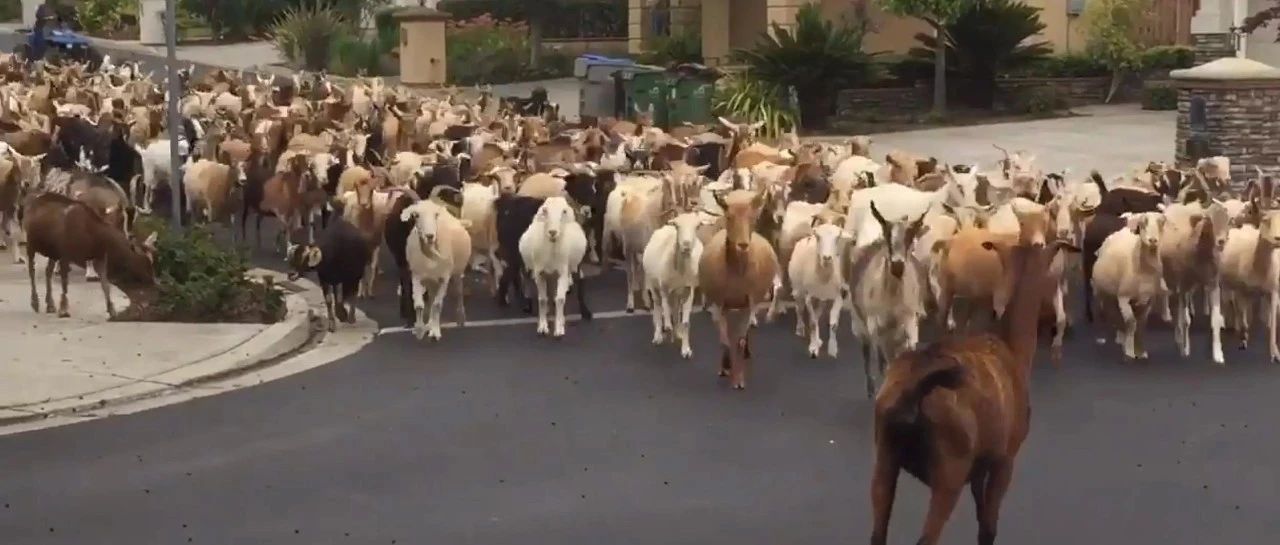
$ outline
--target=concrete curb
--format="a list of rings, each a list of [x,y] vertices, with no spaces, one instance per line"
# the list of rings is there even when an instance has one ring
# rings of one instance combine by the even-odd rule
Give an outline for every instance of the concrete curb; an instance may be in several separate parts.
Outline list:
[[[0,414],[0,435],[128,412],[123,406],[166,397],[164,403],[151,403],[151,406],[160,406],[235,389],[216,385],[219,381],[225,381],[278,364],[316,344],[318,339],[324,337],[322,324],[316,319],[315,306],[323,307],[323,298],[317,285],[304,279],[285,282],[282,273],[261,269],[250,270],[248,276],[259,278],[270,276],[284,289],[287,312],[284,319],[268,327],[226,352],[120,386],[83,395],[5,408]],[[376,332],[376,323],[369,328]],[[357,317],[368,321],[362,314]]]

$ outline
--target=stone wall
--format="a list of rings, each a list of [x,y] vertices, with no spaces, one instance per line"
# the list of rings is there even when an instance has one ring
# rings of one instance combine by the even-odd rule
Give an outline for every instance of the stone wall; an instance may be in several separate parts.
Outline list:
[[[929,110],[931,103],[931,82],[924,82],[923,84],[912,87],[862,88],[841,90],[837,96],[836,115],[842,118],[857,118],[869,115],[878,116],[901,116],[922,113]]]
[[[997,80],[996,97],[997,106],[1013,104],[1020,93],[1043,91],[1054,92],[1065,99],[1072,106],[1102,103],[1106,97],[1110,82],[1110,77],[1090,77],[1088,78],[1006,78]]]
[[[1192,97],[1202,97],[1205,101],[1205,125],[1203,134],[1208,140],[1208,155],[1224,155],[1231,159],[1233,179],[1242,180],[1251,176],[1255,166],[1274,173],[1280,165],[1280,81],[1231,81],[1225,82],[1181,81],[1176,83],[1179,88],[1176,133],[1176,158],[1179,165],[1189,165],[1195,161],[1187,154],[1186,143],[1191,134],[1190,115]]]
[[[1198,33],[1192,35],[1192,44],[1195,55],[1195,65],[1201,65],[1225,57],[1234,57],[1236,53],[1234,38],[1231,33]]]

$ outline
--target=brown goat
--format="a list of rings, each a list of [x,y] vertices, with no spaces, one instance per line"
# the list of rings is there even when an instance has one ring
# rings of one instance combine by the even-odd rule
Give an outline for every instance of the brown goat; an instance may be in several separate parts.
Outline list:
[[[1043,294],[1055,288],[1046,273],[1059,249],[1078,250],[1059,240],[1049,246],[983,244],[986,250],[997,252],[1006,272],[998,305],[1002,320],[995,333],[949,336],[918,350],[907,352],[893,362],[875,402],[875,461],[871,489],[873,509],[872,545],[885,545],[899,471],[904,470],[930,486],[932,498],[919,545],[936,545],[965,484],[969,484],[976,504],[980,545],[994,544],[1000,507],[1012,480],[1015,459],[1028,432],[1030,420],[1029,382],[1038,336],[1037,318]]]
[[[108,224],[90,205],[59,194],[46,193],[26,201],[23,228],[27,235],[27,265],[31,287],[31,304],[33,311],[40,312],[35,279],[35,254],[48,257],[46,268],[46,312],[53,313],[52,290],[52,276],[56,265],[61,279],[61,297],[57,312],[60,317],[69,317],[67,293],[70,265],[85,266],[91,262],[97,271],[105,271],[100,280],[109,316],[115,317],[115,310],[109,291],[112,284],[119,286],[132,300],[144,297],[155,284],[153,264],[155,232],[140,244],[131,241],[126,233]]]
[[[262,215],[270,213],[284,224],[277,238],[283,243],[287,243],[293,231],[301,227],[308,227],[308,242],[314,244],[314,232],[310,216],[317,206],[323,203],[325,192],[316,181],[309,167],[309,158],[304,155],[297,155],[288,160],[287,169],[283,172],[278,172],[264,183],[261,202],[257,203],[255,212],[257,212],[256,229],[260,247],[260,230]]]
[[[767,200],[767,193],[736,189],[723,198],[716,197],[725,214],[727,227],[714,235],[707,244],[700,262],[699,285],[704,294],[705,300],[716,305],[720,341],[723,347],[719,376],[729,376],[733,389],[744,390],[751,355],[749,337],[749,329],[757,304],[765,300],[779,269],[776,253],[767,240],[752,230]]]

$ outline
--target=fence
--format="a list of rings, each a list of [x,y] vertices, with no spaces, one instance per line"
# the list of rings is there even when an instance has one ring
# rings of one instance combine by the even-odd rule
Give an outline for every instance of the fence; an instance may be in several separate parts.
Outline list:
[[[1142,32],[1144,40],[1150,45],[1191,45],[1191,20],[1199,4],[1199,0],[1152,0],[1151,15]]]

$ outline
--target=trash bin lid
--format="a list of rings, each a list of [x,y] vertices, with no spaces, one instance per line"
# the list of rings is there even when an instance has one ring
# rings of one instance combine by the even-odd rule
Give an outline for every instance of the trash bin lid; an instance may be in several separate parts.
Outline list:
[[[598,55],[589,54],[585,54],[578,57],[578,59],[589,65],[606,65],[629,66],[636,64],[634,60],[625,58],[615,58]]]

